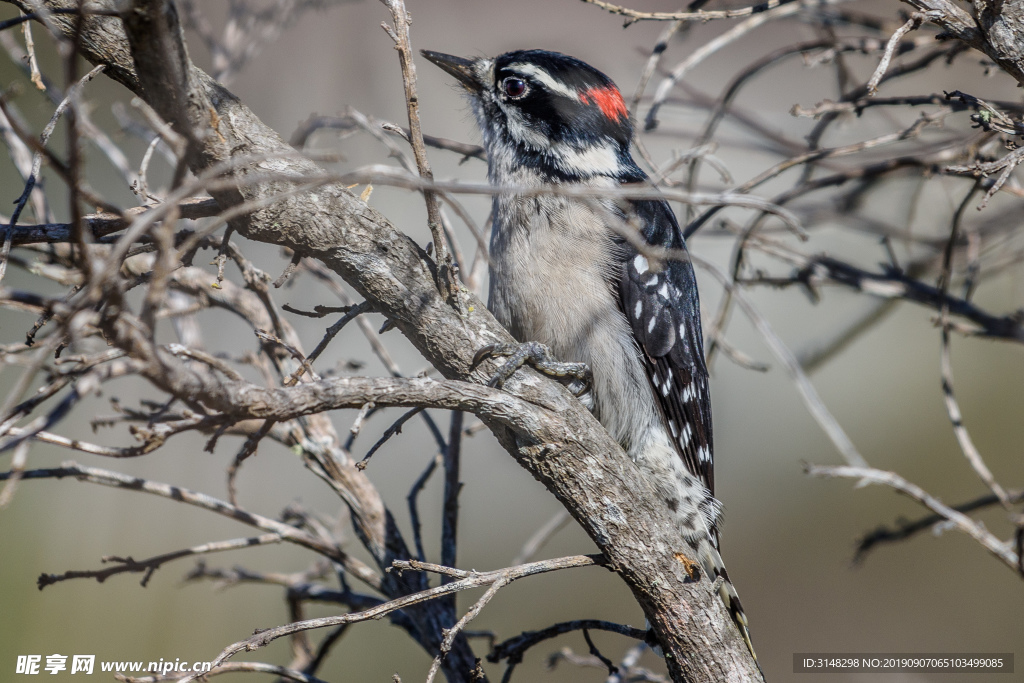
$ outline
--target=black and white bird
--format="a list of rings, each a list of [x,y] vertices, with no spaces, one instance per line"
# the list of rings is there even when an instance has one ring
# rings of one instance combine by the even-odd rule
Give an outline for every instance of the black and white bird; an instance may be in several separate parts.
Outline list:
[[[632,125],[620,91],[606,75],[578,59],[545,50],[521,50],[491,58],[467,59],[425,50],[422,55],[455,77],[469,94],[488,157],[490,183],[510,190],[494,195],[488,309],[523,344],[523,349],[491,348],[487,352],[516,356],[505,364],[505,378],[529,355],[540,369],[578,371],[585,365],[592,374],[587,399],[594,414],[637,464],[648,471],[701,566],[711,578],[722,577],[721,596],[752,652],[744,611],[718,551],[719,502],[714,498],[711,402],[703,346],[697,285],[689,257],[666,261],[658,268],[623,236],[632,229],[649,245],[687,253],[680,229],[669,203],[658,199],[628,200],[600,192],[648,180],[631,155]],[[522,192],[539,186],[577,190],[582,192]],[[554,359],[542,358],[537,342],[549,348]]]

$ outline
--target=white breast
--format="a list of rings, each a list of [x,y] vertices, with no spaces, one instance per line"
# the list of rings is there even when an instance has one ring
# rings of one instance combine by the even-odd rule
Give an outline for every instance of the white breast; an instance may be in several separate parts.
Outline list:
[[[615,284],[621,264],[613,257],[613,243],[605,212],[580,200],[554,196],[524,197],[499,197],[495,199],[491,252],[490,309],[495,316],[519,341],[538,341],[548,346],[559,361],[586,363],[593,372],[592,409],[597,418],[640,467],[647,470],[689,539],[708,539],[708,529],[717,523],[718,507],[705,486],[687,471],[666,428],[629,323],[619,308]]]
[[[593,408],[597,418],[634,458],[658,441],[669,443],[627,318],[620,312],[613,281],[618,277],[611,232],[607,225],[607,211],[581,200],[555,196],[503,197],[495,199],[495,215],[491,246],[490,310],[519,341],[538,341],[549,346],[558,360],[587,363],[593,373]]]

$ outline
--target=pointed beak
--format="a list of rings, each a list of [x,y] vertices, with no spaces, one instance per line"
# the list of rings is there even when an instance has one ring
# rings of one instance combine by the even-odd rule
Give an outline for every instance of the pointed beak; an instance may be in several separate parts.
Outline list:
[[[461,84],[474,94],[480,93],[483,87],[477,78],[474,66],[476,62],[455,56],[428,50],[420,50],[423,56],[457,79]]]

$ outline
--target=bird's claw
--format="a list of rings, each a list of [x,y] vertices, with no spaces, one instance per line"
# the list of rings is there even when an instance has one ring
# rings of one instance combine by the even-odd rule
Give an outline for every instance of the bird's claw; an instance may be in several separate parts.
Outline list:
[[[569,379],[579,386],[570,388],[573,394],[578,397],[586,393],[590,388],[592,381],[592,374],[590,369],[585,363],[556,361],[553,357],[549,348],[545,345],[538,342],[526,342],[519,344],[493,344],[482,347],[475,353],[471,367],[475,367],[485,358],[498,356],[507,357],[506,361],[488,382],[489,386],[500,388],[522,366],[528,364],[544,375],[560,380]]]

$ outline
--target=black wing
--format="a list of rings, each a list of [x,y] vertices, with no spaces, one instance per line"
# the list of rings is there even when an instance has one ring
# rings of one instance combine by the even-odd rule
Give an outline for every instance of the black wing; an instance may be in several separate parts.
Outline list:
[[[648,371],[652,389],[666,421],[678,452],[689,472],[696,476],[714,493],[712,426],[708,373],[704,357],[698,293],[693,268],[689,259],[666,262],[659,270],[627,243],[621,242],[623,261],[619,284],[619,292],[622,309],[630,323]],[[677,220],[667,202],[654,200],[630,202],[645,239],[651,245],[686,251]]]

